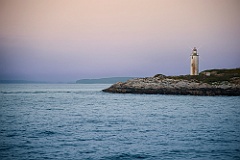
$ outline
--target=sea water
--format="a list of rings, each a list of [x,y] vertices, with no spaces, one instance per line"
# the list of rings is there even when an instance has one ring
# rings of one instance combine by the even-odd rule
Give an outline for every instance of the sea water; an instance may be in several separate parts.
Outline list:
[[[117,159],[176,159],[180,160],[191,159],[201,160],[224,159],[240,159],[240,97],[222,96],[192,96],[158,95],[134,94],[117,94],[105,93],[100,90],[111,86],[95,84],[91,85],[75,84],[0,84],[0,160],[11,159],[25,160],[32,159],[92,159],[101,160],[108,159],[112,160]]]

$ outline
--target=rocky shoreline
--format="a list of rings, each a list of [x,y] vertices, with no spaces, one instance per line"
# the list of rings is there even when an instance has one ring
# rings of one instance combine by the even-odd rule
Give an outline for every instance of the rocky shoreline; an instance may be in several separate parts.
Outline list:
[[[138,78],[129,80],[126,82],[119,82],[114,84],[110,87],[106,89],[103,90],[103,92],[118,93],[126,93],[149,94],[161,94],[184,95],[194,95],[215,96],[219,95],[236,96],[240,96],[240,77],[231,77],[229,81],[223,81],[219,82],[219,81],[209,83],[199,80],[194,76],[191,78],[182,77],[178,76],[172,77],[159,74],[153,77],[142,78]],[[205,80],[210,77],[204,76]]]

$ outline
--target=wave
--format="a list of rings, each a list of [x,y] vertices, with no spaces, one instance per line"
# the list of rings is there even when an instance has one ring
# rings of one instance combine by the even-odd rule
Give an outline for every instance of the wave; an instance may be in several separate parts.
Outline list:
[[[49,135],[47,136],[57,134],[57,132],[46,130],[44,131],[43,131],[37,134],[42,135],[46,135],[44,136]]]
[[[46,94],[50,93],[53,94],[51,93],[56,94],[82,94],[83,92],[87,92],[85,91],[1,91],[0,93],[3,94]]]
[[[135,154],[125,153],[121,153],[123,154],[114,155],[107,157],[103,157],[102,159],[116,160],[131,159],[131,160],[136,159],[146,159],[153,158],[155,157],[145,154]]]

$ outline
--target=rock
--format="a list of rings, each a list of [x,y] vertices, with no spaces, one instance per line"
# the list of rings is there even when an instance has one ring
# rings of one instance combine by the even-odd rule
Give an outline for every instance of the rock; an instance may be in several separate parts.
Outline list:
[[[185,95],[203,95],[210,96],[221,95],[236,96],[240,96],[240,90],[239,77],[235,77],[231,83],[227,81],[220,82],[206,83],[197,79],[192,79],[188,77],[190,76],[186,76],[185,79],[179,76],[180,77],[170,77],[160,74],[158,74],[153,77],[142,78],[138,78],[129,80],[126,82],[119,82],[114,84],[110,87],[106,89],[102,90],[105,92],[116,93],[127,93],[150,94],[162,94]],[[238,82],[239,83],[234,83],[234,82]]]
[[[166,76],[162,74],[157,74],[153,77],[156,78],[165,78]]]

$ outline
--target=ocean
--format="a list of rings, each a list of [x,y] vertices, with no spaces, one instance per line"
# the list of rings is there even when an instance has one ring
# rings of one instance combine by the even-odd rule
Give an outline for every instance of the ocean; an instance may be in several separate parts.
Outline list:
[[[184,160],[188,159],[199,160],[227,160],[240,159],[240,97],[222,96],[192,96],[170,95],[123,94],[118,94],[104,93],[101,90],[111,86],[104,84],[0,84],[0,160],[58,159],[75,160],[81,159],[106,160],[141,159],[152,160],[161,160],[173,159]]]

